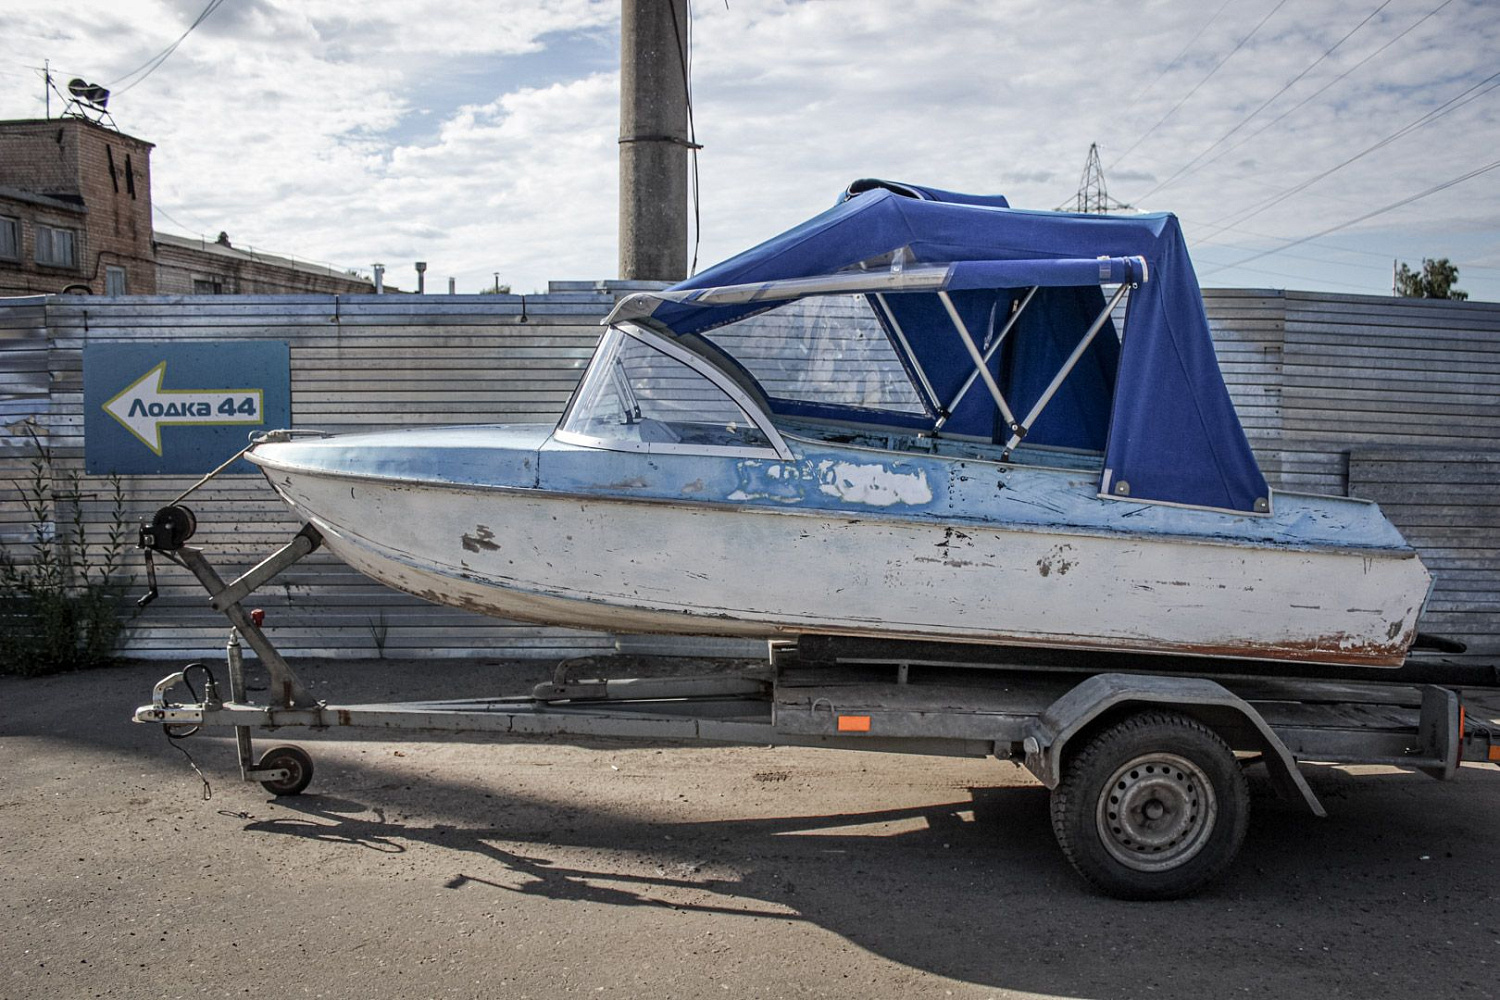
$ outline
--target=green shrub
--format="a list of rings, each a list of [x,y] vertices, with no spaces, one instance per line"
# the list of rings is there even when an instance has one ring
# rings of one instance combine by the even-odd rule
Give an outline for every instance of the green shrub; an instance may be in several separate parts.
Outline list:
[[[105,527],[92,526],[96,535],[102,529],[107,537],[91,541],[84,505],[102,502],[98,494],[83,492],[78,471],[57,472],[52,455],[32,434],[36,449],[26,483],[16,483],[30,526],[24,541],[0,543],[0,672],[25,676],[99,667],[112,663],[132,611],[125,597],[134,579],[124,573],[126,528],[124,492],[119,476],[110,476],[109,517]]]

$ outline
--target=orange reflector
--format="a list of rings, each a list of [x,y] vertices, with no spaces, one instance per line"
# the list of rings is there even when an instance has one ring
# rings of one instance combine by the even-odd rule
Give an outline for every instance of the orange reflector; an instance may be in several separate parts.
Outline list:
[[[1500,763],[1500,746],[1496,746],[1492,745],[1488,751],[1488,759],[1492,762]]]
[[[842,732],[869,732],[871,727],[871,717],[867,715],[853,716],[840,715],[837,720],[837,731]]]

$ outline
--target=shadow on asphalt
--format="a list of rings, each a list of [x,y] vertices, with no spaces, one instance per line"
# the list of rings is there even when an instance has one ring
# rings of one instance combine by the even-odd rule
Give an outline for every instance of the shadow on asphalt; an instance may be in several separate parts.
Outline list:
[[[277,802],[297,815],[246,823],[248,834],[310,839],[378,852],[439,850],[454,869],[443,884],[453,891],[516,894],[623,907],[655,907],[805,922],[897,963],[984,986],[1063,996],[1137,995],[1170,996],[1292,995],[1325,977],[1330,992],[1455,996],[1481,987],[1483,974],[1453,955],[1493,952],[1496,941],[1480,911],[1492,908],[1495,870],[1488,845],[1500,780],[1473,773],[1448,786],[1410,775],[1351,776],[1333,769],[1309,768],[1334,817],[1320,822],[1271,797],[1268,782],[1257,780],[1253,827],[1241,857],[1227,876],[1195,899],[1163,904],[1127,904],[1094,894],[1068,868],[1050,835],[1047,792],[1038,787],[974,787],[950,802],[913,808],[709,821],[648,821],[590,807],[586,800],[476,800],[473,787],[422,785],[446,814],[506,814],[488,823],[429,824],[390,819],[390,807],[320,794]],[[1350,964],[1351,936],[1387,942],[1385,957]],[[872,835],[857,828],[894,826],[905,832]],[[620,851],[639,863],[621,864]]]

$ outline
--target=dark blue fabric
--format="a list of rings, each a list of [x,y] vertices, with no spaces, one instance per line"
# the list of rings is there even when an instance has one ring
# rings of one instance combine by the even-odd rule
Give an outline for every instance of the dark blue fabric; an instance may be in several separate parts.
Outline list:
[[[1132,293],[1122,344],[1103,330],[1027,440],[1105,449],[1103,488],[1112,491],[1124,481],[1132,498],[1247,511],[1269,495],[1219,372],[1196,278],[1176,218],[1166,213],[1123,217],[1027,211],[920,199],[878,189],[861,194],[674,287],[683,290],[834,273],[905,249],[917,263],[1142,256],[1150,278]],[[1084,288],[1042,288],[991,367],[1021,417],[1103,305],[1096,275]],[[910,293],[886,297],[942,403],[950,400],[973,366],[935,294]],[[679,334],[701,333],[776,305],[768,302],[708,307],[662,302],[651,321]],[[976,342],[1003,326],[1014,292],[977,289],[951,293]],[[976,383],[945,429],[1004,440],[994,425],[993,405],[982,383]]]
[[[1018,418],[1024,419],[1076,345],[1081,331],[1086,331],[1105,306],[1105,297],[1097,287],[1072,289],[1044,288],[1037,293],[1003,346],[999,365],[1002,389]],[[1030,429],[1025,442],[1101,451],[1105,450],[1120,354],[1119,340],[1111,320],[1105,322],[1091,346]]]
[[[855,180],[839,197],[839,204],[868,191],[884,189],[903,196],[924,200],[995,207],[1009,207],[1008,199],[1000,195],[976,195],[957,193],[929,187],[871,178]]]

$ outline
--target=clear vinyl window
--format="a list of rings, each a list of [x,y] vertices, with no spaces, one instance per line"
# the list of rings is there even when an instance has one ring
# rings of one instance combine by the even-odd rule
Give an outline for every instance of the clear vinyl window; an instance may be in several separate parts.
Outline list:
[[[633,450],[697,452],[731,449],[775,452],[774,444],[730,393],[701,372],[669,354],[614,327],[605,333],[570,408],[559,428],[562,433],[605,446]]]
[[[803,298],[704,334],[747,368],[769,397],[916,414],[925,412],[923,403],[865,295],[828,295]]]

